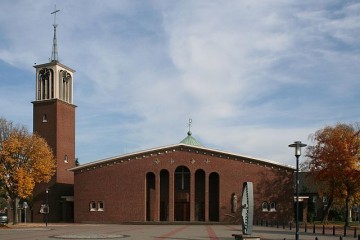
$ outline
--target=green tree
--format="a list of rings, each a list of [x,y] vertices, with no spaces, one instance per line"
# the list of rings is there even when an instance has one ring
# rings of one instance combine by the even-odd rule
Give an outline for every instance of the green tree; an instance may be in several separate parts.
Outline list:
[[[17,224],[17,203],[20,198],[26,199],[31,195],[36,183],[44,182],[48,182],[55,171],[56,162],[51,150],[46,141],[42,138],[35,134],[29,134],[27,130],[24,126],[16,126],[11,122],[3,118],[0,118],[0,179],[3,183],[4,188],[7,194],[13,202],[13,213],[14,219],[13,223]]]
[[[346,211],[345,218],[345,226],[349,226],[349,212],[351,201],[356,198],[360,191],[360,131],[359,124],[343,124],[339,123],[334,126],[328,126],[315,132],[311,137],[315,145],[307,147],[306,154],[307,159],[304,164],[314,177],[315,181],[320,181],[325,189],[321,189],[321,194],[327,193],[328,198],[328,206],[325,208],[323,221],[327,222],[329,212],[334,202],[345,202],[345,207]]]

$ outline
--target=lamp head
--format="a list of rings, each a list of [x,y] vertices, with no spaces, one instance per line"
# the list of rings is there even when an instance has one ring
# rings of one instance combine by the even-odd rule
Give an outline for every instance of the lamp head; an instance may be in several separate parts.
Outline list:
[[[295,156],[297,157],[301,156],[301,148],[307,146],[306,144],[301,143],[301,141],[295,141],[294,144],[290,144],[289,147],[294,147],[295,149]]]

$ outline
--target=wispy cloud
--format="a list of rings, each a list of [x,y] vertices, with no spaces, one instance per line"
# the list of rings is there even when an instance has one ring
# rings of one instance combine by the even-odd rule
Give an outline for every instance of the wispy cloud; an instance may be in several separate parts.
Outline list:
[[[306,141],[309,134],[326,125],[338,122],[353,122],[359,120],[359,74],[360,4],[356,1],[270,1],[110,1],[76,1],[64,0],[58,7],[61,11],[58,17],[58,28],[59,55],[61,62],[75,69],[75,103],[77,107],[77,154],[81,163],[130,151],[176,143],[185,138],[187,118],[192,117],[194,122],[193,134],[206,146],[292,164],[292,152],[286,145],[296,140]],[[2,74],[0,83],[2,94],[0,98],[2,115],[15,121],[19,120],[32,127],[31,101],[33,101],[35,76],[32,64],[47,62],[51,52],[52,28],[54,2],[44,0],[33,3],[29,1],[6,1],[0,3],[0,8],[5,10],[0,17],[0,63]],[[11,102],[16,105],[16,111],[10,106]],[[22,73],[12,76],[13,71]],[[13,81],[4,81],[10,76]]]

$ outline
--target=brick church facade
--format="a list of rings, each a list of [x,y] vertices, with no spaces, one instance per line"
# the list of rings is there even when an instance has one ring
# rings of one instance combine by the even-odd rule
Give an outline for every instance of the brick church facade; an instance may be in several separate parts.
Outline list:
[[[139,222],[235,222],[240,221],[242,182],[254,182],[255,219],[260,219],[288,221],[293,219],[293,167],[274,162],[208,148],[203,146],[190,133],[180,143],[122,155],[88,163],[75,167],[75,106],[73,102],[73,79],[75,71],[59,62],[57,58],[56,26],[55,22],[52,58],[49,63],[36,65],[36,96],[33,102],[33,130],[47,140],[57,160],[56,172],[50,182],[36,185],[33,196],[33,221],[44,221],[44,214],[40,211],[46,203],[51,210],[47,216],[50,222],[108,223]]]
[[[255,218],[262,219],[288,221],[293,215],[293,168],[272,162],[207,148],[200,145],[189,132],[187,137],[178,144],[146,150],[88,163],[71,169],[75,175],[74,199],[75,205],[74,213],[75,222],[90,223],[154,222],[176,222],[180,221],[191,222],[236,222],[240,220],[241,196],[243,182],[250,181],[254,184]]]

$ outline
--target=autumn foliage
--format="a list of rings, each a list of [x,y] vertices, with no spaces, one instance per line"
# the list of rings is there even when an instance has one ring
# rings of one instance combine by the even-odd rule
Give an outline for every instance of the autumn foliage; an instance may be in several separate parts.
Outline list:
[[[11,198],[16,196],[22,198],[28,197],[32,192],[36,183],[49,181],[55,170],[55,161],[52,152],[44,139],[36,135],[30,135],[19,133],[11,133],[8,139],[5,140],[2,144],[2,148],[0,152],[0,165],[1,179],[4,183],[7,190]]]
[[[29,134],[25,127],[14,126],[12,123],[0,117],[0,180],[3,184],[3,187],[10,198],[14,201],[18,198],[26,198],[31,195],[36,183],[44,182],[48,182],[55,173],[56,161],[50,148],[45,140],[36,134]]]
[[[334,202],[345,202],[347,211],[346,219],[348,215],[349,207],[350,202],[358,197],[360,190],[360,130],[358,125],[338,124],[334,127],[328,126],[319,130],[312,135],[312,139],[315,145],[308,147],[306,154],[307,160],[305,164],[308,169],[312,174],[316,181],[321,182],[323,187],[321,194],[327,194],[329,201],[325,214],[325,219],[331,207]]]

